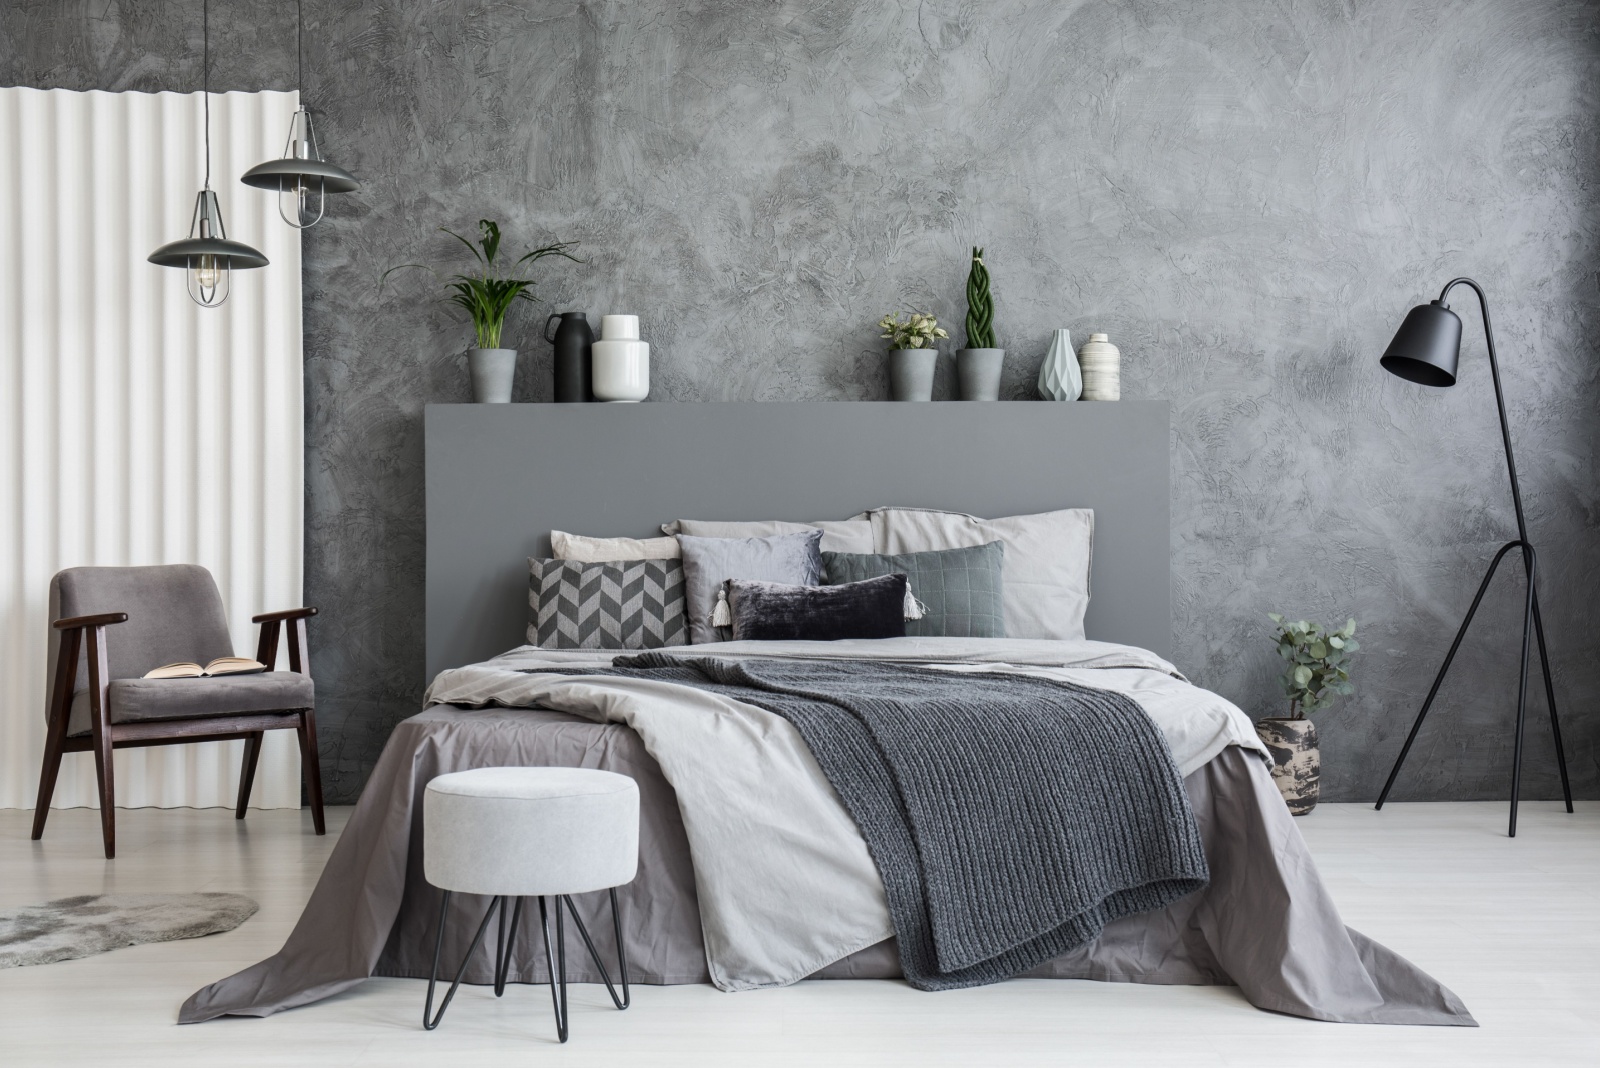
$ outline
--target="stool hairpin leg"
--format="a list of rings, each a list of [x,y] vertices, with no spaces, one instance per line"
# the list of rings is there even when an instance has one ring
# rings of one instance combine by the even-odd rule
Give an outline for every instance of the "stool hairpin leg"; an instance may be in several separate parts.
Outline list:
[[[423,1021],[425,1031],[436,1029],[461,983],[466,968],[482,942],[491,918],[499,906],[503,915],[504,897],[493,897],[480,923],[474,938],[441,1004],[437,1015],[433,1015],[432,1008],[449,902],[451,897],[451,891],[445,891],[441,904],[435,950],[428,988]]]
[[[632,1001],[628,983],[627,966],[615,888],[609,890],[617,946],[622,996],[619,998],[610,976],[589,934],[570,897],[563,898],[593,961],[600,972],[602,979],[617,1010],[626,1010]]]
[[[552,956],[546,903],[543,895],[539,897],[540,916],[547,961],[549,966],[552,1000],[559,1042],[564,1043],[568,1041],[568,1004],[565,966],[564,929],[560,895],[556,899],[555,915],[556,925],[556,954]]]
[[[503,995],[507,978],[523,900],[519,895],[516,899],[509,922],[510,928],[508,937],[506,912],[503,902],[500,911],[497,945],[494,991],[497,998]]]

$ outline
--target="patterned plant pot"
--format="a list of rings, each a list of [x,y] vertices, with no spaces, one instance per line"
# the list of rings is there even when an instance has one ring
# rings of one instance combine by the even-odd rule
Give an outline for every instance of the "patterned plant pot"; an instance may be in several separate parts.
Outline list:
[[[1292,815],[1298,816],[1311,812],[1319,800],[1320,754],[1315,726],[1310,719],[1266,718],[1257,723],[1258,735],[1271,753],[1274,760],[1272,774]]]

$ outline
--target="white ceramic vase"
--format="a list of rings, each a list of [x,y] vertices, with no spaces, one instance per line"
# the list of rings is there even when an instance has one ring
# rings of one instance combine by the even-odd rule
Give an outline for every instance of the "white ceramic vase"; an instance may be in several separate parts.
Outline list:
[[[645,400],[649,391],[649,344],[639,339],[639,321],[636,315],[606,315],[602,317],[601,338],[592,344],[592,388],[596,401],[631,403]]]
[[[1073,350],[1069,329],[1055,329],[1050,347],[1044,359],[1037,385],[1038,394],[1043,399],[1058,401],[1076,401],[1083,392],[1083,382],[1078,359]]]
[[[1082,376],[1082,399],[1088,401],[1116,401],[1120,399],[1120,350],[1108,341],[1108,335],[1101,333],[1093,333],[1086,344],[1077,352]]]

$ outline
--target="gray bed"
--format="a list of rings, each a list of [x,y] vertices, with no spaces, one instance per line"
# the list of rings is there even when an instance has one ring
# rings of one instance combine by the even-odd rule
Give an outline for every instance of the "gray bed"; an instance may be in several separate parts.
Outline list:
[[[1165,405],[665,405],[593,411],[577,406],[527,406],[527,410],[429,410],[429,658],[432,707],[398,725],[295,931],[278,955],[196,992],[180,1013],[186,1024],[225,1015],[263,1015],[319,1000],[374,975],[427,977],[438,894],[421,877],[420,800],[433,775],[484,765],[572,765],[623,772],[640,783],[642,815],[640,875],[622,893],[631,970],[642,983],[713,983],[728,991],[785,984],[804,978],[893,978],[901,972],[880,884],[852,823],[804,745],[777,716],[710,692],[604,675],[610,655],[513,649],[524,609],[522,561],[551,527],[639,537],[664,518],[836,518],[879,503],[961,508],[998,515],[1083,505],[1097,510],[1088,642],[904,639],[873,643],[729,643],[691,648],[720,658],[881,660],[973,674],[1012,673],[1123,694],[1143,708],[1167,738],[1210,867],[1209,885],[1162,908],[1113,920],[1094,941],[1030,970],[1030,975],[1168,984],[1235,984],[1256,1007],[1326,1021],[1473,1026],[1462,1002],[1419,968],[1344,926],[1270,778],[1247,719],[1229,702],[1191,686],[1159,656],[1168,642]],[[511,981],[546,982],[537,937],[518,937]],[[464,906],[447,926],[445,955],[459,960],[475,923]],[[758,474],[782,489],[783,508],[749,491]],[[698,460],[733,439],[745,458],[705,465]],[[465,973],[468,982],[492,981],[487,947]],[[568,963],[579,981],[596,981],[582,955]],[[695,499],[674,508],[669,488],[676,483]]]

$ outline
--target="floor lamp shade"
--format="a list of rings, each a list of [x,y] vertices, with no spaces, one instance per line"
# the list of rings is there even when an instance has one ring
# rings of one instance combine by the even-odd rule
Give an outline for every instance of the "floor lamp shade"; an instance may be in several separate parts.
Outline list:
[[[1455,384],[1462,330],[1461,319],[1439,300],[1415,307],[1407,315],[1380,361],[1381,365],[1392,374],[1417,384],[1438,387],[1448,387]]]

